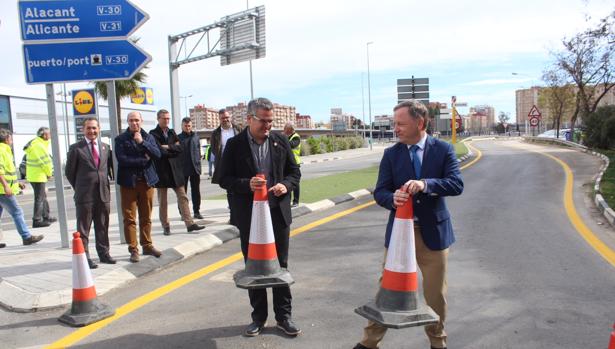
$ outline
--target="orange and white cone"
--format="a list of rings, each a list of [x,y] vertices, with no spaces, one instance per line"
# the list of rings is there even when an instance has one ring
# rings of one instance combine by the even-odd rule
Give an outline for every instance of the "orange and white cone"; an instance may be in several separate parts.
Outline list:
[[[608,349],[615,349],[615,324],[614,322],[613,329],[614,329],[611,333],[610,340],[609,344]]]
[[[90,269],[88,265],[83,244],[78,231],[73,234],[73,256],[72,260],[73,278],[73,293],[71,309],[62,315],[59,319],[59,321],[75,327],[84,326],[101,320],[114,315],[115,311],[108,306],[98,301],[94,284]]]
[[[387,255],[380,288],[375,300],[354,310],[356,313],[387,328],[402,328],[416,326],[422,326],[438,322],[439,316],[426,304],[419,303],[418,292],[417,264],[416,258],[412,201],[411,197],[403,206],[397,208],[394,221]]]
[[[294,281],[288,270],[281,268],[279,263],[276,249],[271,216],[268,200],[268,193],[265,185],[261,189],[254,192],[254,196],[251,221],[248,252],[245,269],[234,274],[234,279],[237,287],[247,289],[254,289],[274,287],[293,284]],[[263,174],[258,174],[257,177],[265,178]]]

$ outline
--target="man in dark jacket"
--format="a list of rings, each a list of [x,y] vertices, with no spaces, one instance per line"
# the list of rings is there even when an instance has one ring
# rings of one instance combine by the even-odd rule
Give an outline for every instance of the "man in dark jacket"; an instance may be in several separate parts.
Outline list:
[[[175,192],[181,217],[185,224],[188,232],[192,232],[204,229],[204,226],[195,224],[190,214],[188,198],[184,186],[185,179],[183,172],[183,167],[181,155],[182,151],[182,147],[178,137],[174,130],[169,128],[170,120],[170,113],[164,109],[160,109],[157,114],[158,126],[150,132],[158,145],[162,156],[154,161],[159,180],[156,186],[158,194],[159,210],[159,216],[163,229],[164,235],[171,235],[168,217],[167,189],[172,188]]]
[[[213,155],[214,155],[214,171],[212,181],[212,183],[218,184],[220,183],[221,163],[222,155],[228,140],[241,132],[241,128],[239,126],[232,124],[229,112],[222,108],[219,113],[220,126],[213,131],[210,142]]]
[[[259,98],[251,101],[248,106],[248,127],[228,142],[222,158],[221,177],[220,186],[233,194],[230,202],[231,223],[239,229],[242,252],[245,260],[248,252],[254,191],[264,186],[268,188],[269,204],[276,249],[280,266],[287,269],[290,226],[292,219],[289,193],[299,182],[301,173],[293,157],[287,137],[278,133],[270,132],[273,121],[273,105],[267,98]],[[295,336],[302,332],[291,319],[291,292],[289,286],[273,287],[273,307],[278,328],[288,335]],[[267,293],[265,289],[248,290],[252,312],[252,322],[245,331],[246,336],[258,336],[264,327],[268,316]],[[264,174],[266,179],[259,178],[256,174]]]
[[[189,182],[191,187],[191,194],[194,218],[203,219],[203,217],[200,213],[201,196],[200,191],[201,160],[200,143],[198,135],[192,131],[192,123],[189,117],[182,118],[182,133],[179,134],[179,138],[183,149],[182,155],[183,163],[184,185],[184,189],[187,193]]]
[[[143,121],[140,112],[132,112],[128,114],[128,129],[115,139],[114,151],[118,162],[117,181],[121,192],[121,207],[124,219],[124,232],[130,254],[130,261],[134,263],[139,262],[139,256],[136,235],[136,213],[139,212],[139,220],[140,242],[144,255],[152,255],[159,258],[162,253],[153,246],[151,236],[151,212],[153,204],[154,185],[159,181],[156,173],[152,159],[160,158],[160,151],[153,137],[140,128]]]

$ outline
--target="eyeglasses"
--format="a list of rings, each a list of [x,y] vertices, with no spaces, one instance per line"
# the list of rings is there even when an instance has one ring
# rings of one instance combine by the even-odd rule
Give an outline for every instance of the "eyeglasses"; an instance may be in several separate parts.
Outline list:
[[[260,123],[269,125],[273,123],[273,119],[269,120],[264,120],[260,118],[255,115],[252,115],[252,118],[260,122]]]

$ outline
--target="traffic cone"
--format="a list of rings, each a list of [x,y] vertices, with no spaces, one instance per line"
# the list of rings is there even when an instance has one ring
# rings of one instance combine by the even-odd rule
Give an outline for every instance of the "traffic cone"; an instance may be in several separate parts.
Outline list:
[[[74,327],[81,327],[101,320],[114,315],[115,311],[108,306],[98,301],[95,288],[83,245],[79,231],[73,234],[73,257],[72,261],[73,277],[73,293],[71,309],[64,313],[59,319],[59,321]]]
[[[402,328],[416,326],[422,326],[439,322],[439,316],[428,306],[418,299],[417,265],[415,248],[412,200],[410,199],[402,206],[397,208],[394,221],[387,255],[380,288],[374,301],[355,309],[356,313],[387,328]]]
[[[234,280],[237,287],[245,289],[258,289],[289,285],[293,284],[294,281],[288,270],[281,268],[278,260],[272,223],[268,200],[268,193],[265,185],[262,188],[254,192],[254,196],[251,221],[248,252],[245,269],[234,274]],[[266,177],[262,174],[258,174],[257,176],[264,179]]]
[[[609,344],[608,349],[615,349],[615,322],[613,326],[614,330],[614,331],[611,332],[610,340]]]

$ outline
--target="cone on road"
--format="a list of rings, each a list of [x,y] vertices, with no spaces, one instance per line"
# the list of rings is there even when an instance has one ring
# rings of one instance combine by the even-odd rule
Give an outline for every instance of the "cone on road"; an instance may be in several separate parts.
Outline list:
[[[614,329],[611,333],[610,340],[609,344],[608,349],[615,349],[615,322],[613,325],[613,329]]]
[[[88,265],[83,244],[78,231],[73,234],[73,257],[72,261],[73,277],[73,292],[71,309],[64,313],[59,319],[59,321],[74,327],[81,327],[96,322],[114,315],[115,311],[108,306],[98,301],[97,296],[90,269]]]
[[[254,192],[254,196],[251,221],[248,252],[244,270],[235,273],[234,278],[237,287],[245,289],[258,289],[290,285],[295,282],[287,269],[281,268],[279,263],[276,249],[271,216],[268,200],[268,193],[265,185],[262,188]],[[257,176],[264,179],[266,177],[262,174],[258,174]]]
[[[417,267],[414,234],[414,226],[412,202],[411,198],[402,206],[397,208],[394,221],[384,270],[382,276],[380,288],[374,301],[355,309],[356,313],[387,328],[402,328],[416,326],[422,326],[439,322],[439,316],[428,306],[419,301],[418,294]]]

